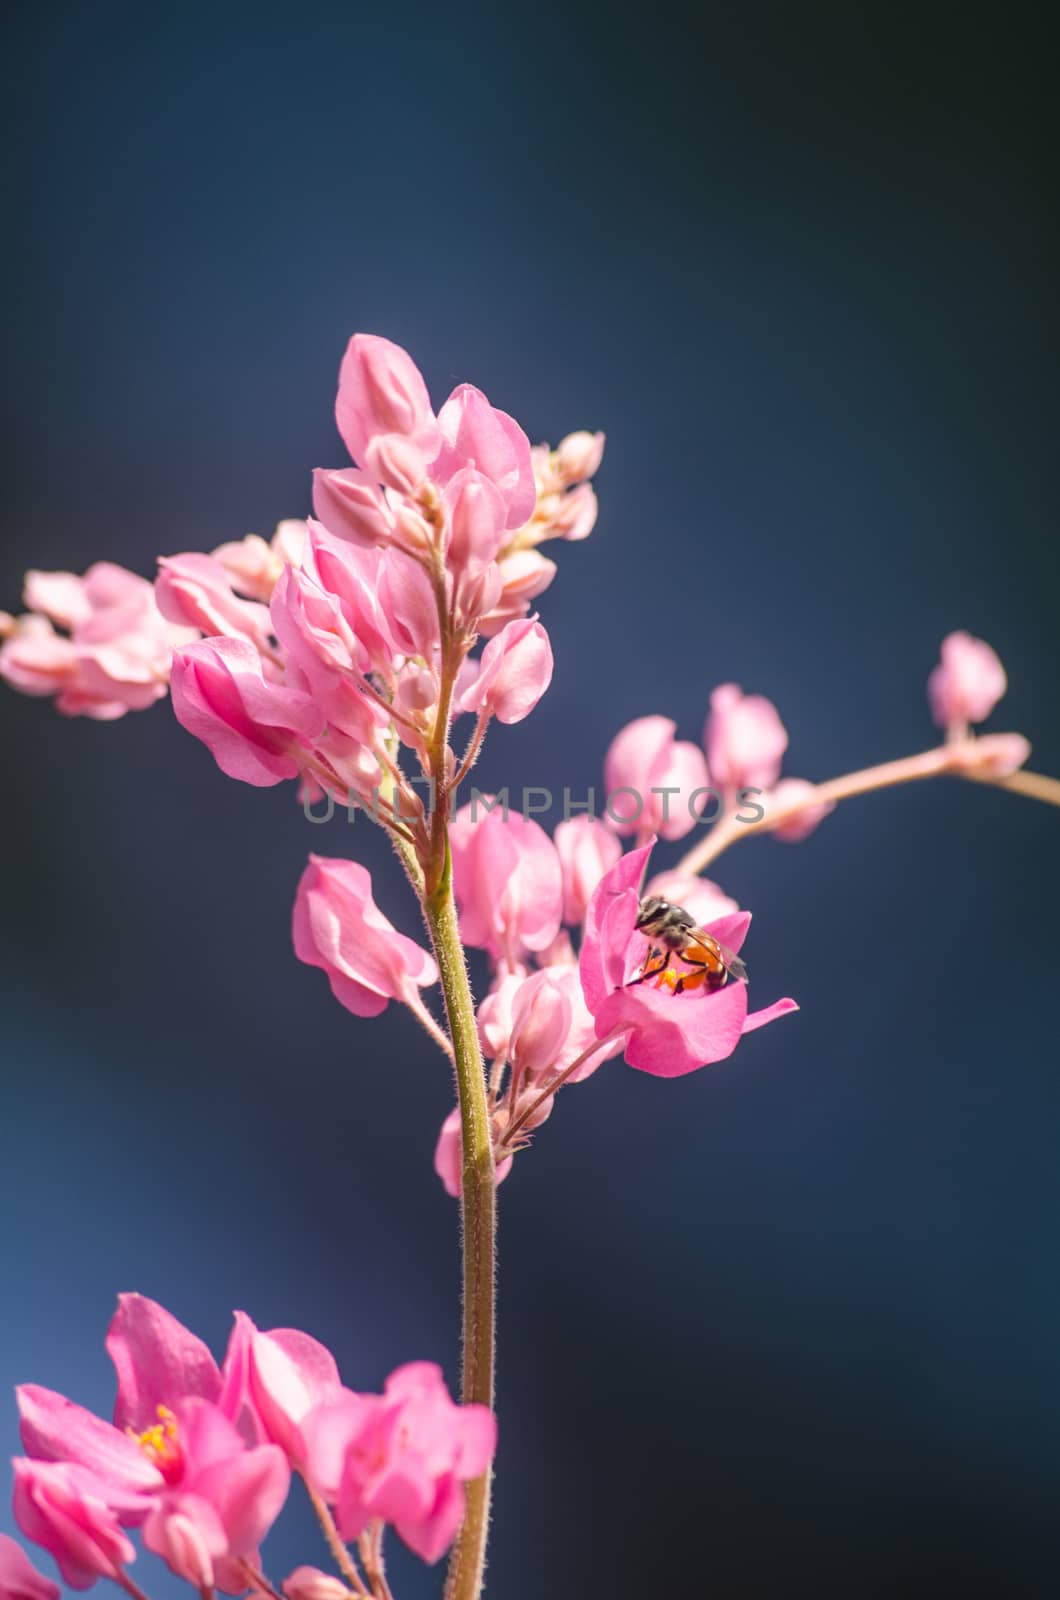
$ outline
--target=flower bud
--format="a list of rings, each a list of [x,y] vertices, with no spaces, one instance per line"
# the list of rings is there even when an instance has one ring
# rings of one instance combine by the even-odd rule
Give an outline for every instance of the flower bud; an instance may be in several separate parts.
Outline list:
[[[928,695],[934,720],[940,727],[960,733],[968,724],[984,722],[1006,691],[1007,681],[1004,669],[997,655],[987,643],[964,632],[953,632],[942,643],[939,663],[928,678]]]
[[[369,442],[380,435],[402,435],[424,452],[429,461],[437,451],[441,437],[423,377],[407,352],[391,342],[378,336],[357,334],[350,341],[340,369],[336,414],[337,427],[354,461],[366,467]]]
[[[398,433],[377,435],[368,443],[365,453],[365,465],[377,481],[403,495],[415,495],[426,478],[427,459],[423,452],[415,443]]]
[[[791,778],[780,781],[763,800],[767,822],[771,812],[781,812],[791,805],[799,805],[799,809],[772,829],[774,837],[784,842],[800,842],[809,836],[826,816],[835,809],[835,802],[813,803],[816,786],[803,779]]]
[[[760,695],[745,695],[737,684],[723,684],[713,691],[704,731],[704,743],[711,783],[723,790],[736,790],[746,787],[770,788],[778,778],[783,755],[788,743],[788,735],[772,702]]]
[[[484,567],[494,562],[503,541],[506,506],[500,493],[489,479],[472,467],[457,473],[447,486],[445,496],[449,511],[450,529],[448,556],[451,567],[458,572]]]
[[[460,701],[460,710],[487,716],[496,716],[499,721],[510,724],[523,720],[534,708],[549,686],[553,670],[553,655],[546,630],[535,618],[508,623],[487,645],[483,653],[480,674]]]
[[[313,474],[313,506],[315,515],[331,533],[361,545],[372,546],[384,543],[393,533],[393,521],[377,487],[366,474],[355,468],[338,470],[316,469]]]
[[[312,1566],[305,1565],[297,1568],[283,1581],[282,1588],[289,1600],[344,1600],[352,1593],[341,1580]]]
[[[509,1045],[509,1054],[513,1071],[533,1076],[546,1072],[557,1060],[570,1032],[572,1017],[570,1002],[560,985],[545,970],[535,973],[521,984],[512,1004],[512,1027]]]
[[[995,779],[1007,777],[1023,766],[1029,756],[1031,747],[1028,741],[1020,734],[996,734],[970,739],[954,747],[953,764],[956,769],[971,776]]]
[[[591,433],[582,429],[566,436],[559,444],[555,453],[558,471],[565,483],[571,485],[583,482],[595,474],[601,463],[606,436],[601,432]]]

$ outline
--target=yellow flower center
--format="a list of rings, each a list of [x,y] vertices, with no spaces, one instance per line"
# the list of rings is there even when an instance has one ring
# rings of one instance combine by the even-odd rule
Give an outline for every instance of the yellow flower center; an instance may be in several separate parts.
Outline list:
[[[168,1481],[180,1465],[180,1451],[177,1422],[173,1413],[165,1406],[160,1404],[157,1408],[158,1421],[138,1435],[132,1429],[128,1430],[146,1456]]]

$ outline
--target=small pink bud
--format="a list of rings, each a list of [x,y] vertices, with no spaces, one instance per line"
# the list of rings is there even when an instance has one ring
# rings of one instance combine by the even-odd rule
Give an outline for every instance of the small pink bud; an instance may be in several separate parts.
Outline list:
[[[313,506],[315,515],[331,533],[365,546],[381,545],[392,535],[393,523],[378,488],[366,474],[355,468],[338,470],[316,469],[313,474]]]
[[[460,710],[497,717],[503,723],[510,724],[523,720],[534,708],[549,686],[553,670],[553,656],[546,629],[535,619],[523,619],[506,625],[487,645],[483,653],[480,674],[460,702]]]
[[[435,1151],[434,1168],[448,1194],[455,1198],[460,1196],[462,1189],[462,1136],[460,1111],[457,1107],[448,1115],[441,1128]],[[499,1185],[511,1170],[513,1157],[509,1155],[495,1167],[495,1182]]]
[[[1023,736],[1016,734],[994,734],[966,740],[953,749],[953,764],[959,771],[988,778],[1001,778],[1009,776],[1024,765],[1030,754],[1031,746]]]
[[[813,803],[816,787],[806,780],[791,778],[781,780],[769,793],[760,798],[768,820],[771,813],[779,813],[798,803],[800,809],[772,829],[774,837],[784,842],[800,842],[809,836],[826,816],[835,809],[835,802]]]
[[[554,841],[563,869],[564,895],[564,922],[577,927],[582,921],[590,898],[601,878],[623,851],[615,833],[601,820],[587,816],[574,817],[556,824]]]
[[[581,430],[567,435],[559,444],[555,453],[557,468],[565,483],[573,485],[593,477],[601,463],[606,436],[601,432],[592,433]]]
[[[344,1600],[352,1593],[341,1580],[317,1568],[307,1565],[296,1568],[283,1582],[282,1587],[289,1600]]]
[[[723,684],[713,691],[704,731],[704,742],[711,783],[724,790],[738,790],[744,787],[769,788],[777,781],[788,740],[788,735],[772,702],[760,695],[745,695],[736,684]]]
[[[355,463],[366,466],[369,441],[382,434],[403,435],[431,460],[438,450],[441,437],[423,377],[409,355],[397,345],[375,335],[356,334],[350,341],[340,369],[336,411],[337,426]]]
[[[188,1504],[194,1507],[194,1515],[183,1510],[159,1507],[148,1518],[144,1528],[144,1541],[147,1548],[162,1558],[176,1575],[199,1590],[213,1586],[215,1580],[214,1557],[224,1555],[228,1546],[225,1531],[215,1508],[189,1495]]]
[[[1006,690],[1007,681],[1004,669],[997,655],[987,643],[964,632],[953,632],[942,642],[940,661],[928,679],[928,694],[934,720],[940,727],[959,732],[969,724],[985,721]]]
[[[376,435],[367,445],[365,453],[365,466],[376,480],[401,494],[414,496],[426,479],[428,461],[422,449],[411,440],[398,433]]]
[[[504,500],[492,481],[473,468],[467,468],[457,473],[446,488],[445,497],[449,509],[450,531],[448,554],[450,565],[457,571],[464,571],[471,567],[482,567],[494,562],[503,541],[506,507]]]
[[[509,1053],[514,1070],[533,1076],[546,1072],[557,1060],[570,1032],[572,1021],[571,1005],[562,987],[544,970],[534,974],[523,982],[513,1000]]]

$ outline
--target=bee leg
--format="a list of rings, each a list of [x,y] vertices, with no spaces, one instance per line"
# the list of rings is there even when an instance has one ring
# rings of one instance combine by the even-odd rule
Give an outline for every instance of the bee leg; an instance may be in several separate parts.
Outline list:
[[[658,947],[651,947],[646,957],[640,974],[628,982],[625,987],[635,986],[657,976],[663,970],[665,963],[662,950]],[[653,966],[655,962],[659,963]]]

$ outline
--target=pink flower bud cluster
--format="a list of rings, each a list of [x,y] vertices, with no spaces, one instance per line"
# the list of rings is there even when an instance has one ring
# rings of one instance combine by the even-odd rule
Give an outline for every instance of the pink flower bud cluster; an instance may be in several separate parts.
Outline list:
[[[0,634],[0,674],[13,687],[31,696],[55,696],[57,709],[65,715],[83,715],[99,720],[114,720],[130,710],[144,709],[166,694],[173,650],[197,638],[196,627],[168,621],[158,609],[152,584],[115,564],[99,561],[81,577],[71,573],[30,571],[26,576],[24,592],[26,615],[5,618]]]
[[[397,1368],[378,1395],[355,1392],[343,1386],[332,1353],[303,1332],[285,1329],[262,1333],[238,1312],[224,1361],[219,1367],[206,1346],[163,1307],[139,1295],[122,1295],[105,1342],[119,1378],[113,1425],[52,1390],[28,1384],[16,1390],[25,1455],[14,1462],[16,1523],[27,1538],[52,1554],[65,1584],[83,1590],[102,1577],[121,1583],[136,1554],[132,1532],[179,1577],[200,1591],[244,1592],[261,1563],[260,1546],[285,1504],[292,1470],[330,1507],[343,1539],[356,1539],[370,1525],[388,1524],[426,1562],[436,1562],[451,1545],[464,1515],[464,1483],[486,1471],[496,1447],[496,1422],[486,1407],[454,1405],[438,1367],[420,1362]],[[0,1538],[0,1593],[32,1600],[56,1600],[58,1589],[34,1569],[15,1541]],[[285,1586],[293,1600],[336,1600],[344,1586],[318,1569],[299,1567]]]

